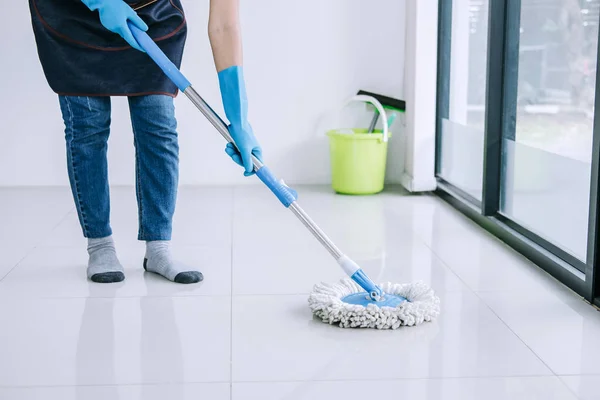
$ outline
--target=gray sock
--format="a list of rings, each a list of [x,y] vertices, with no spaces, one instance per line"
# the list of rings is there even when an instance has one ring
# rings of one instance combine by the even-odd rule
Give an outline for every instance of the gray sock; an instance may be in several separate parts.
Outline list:
[[[112,236],[108,236],[103,238],[89,239],[87,248],[89,256],[87,275],[90,280],[100,283],[107,283],[120,282],[125,279],[124,270],[117,257],[115,247]]]
[[[185,284],[196,283],[202,281],[203,277],[202,273],[173,260],[170,249],[170,241],[146,241],[146,255],[144,261],[144,266],[145,270],[156,273],[174,282]]]

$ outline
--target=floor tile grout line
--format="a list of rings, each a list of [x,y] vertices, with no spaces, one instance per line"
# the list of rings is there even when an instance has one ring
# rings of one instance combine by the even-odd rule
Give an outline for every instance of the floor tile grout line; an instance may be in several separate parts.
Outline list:
[[[145,386],[195,385],[200,384],[255,384],[288,383],[305,383],[310,382],[314,383],[333,382],[362,382],[427,381],[460,380],[475,379],[479,380],[492,379],[521,379],[544,378],[550,378],[559,379],[559,376],[551,375],[546,375],[534,374],[532,375],[508,375],[472,376],[451,376],[445,377],[441,376],[429,377],[409,377],[387,378],[374,378],[362,379],[358,378],[320,379],[303,379],[291,380],[287,379],[279,380],[246,380],[232,381],[226,380],[204,381],[197,381],[193,380],[187,381],[144,382],[114,383],[83,384],[33,385],[0,385],[0,389],[17,389],[40,388],[60,388],[83,387],[112,387]]]
[[[465,281],[438,253],[426,242],[418,232],[414,232],[415,236],[420,240],[431,253],[435,259],[436,259],[452,273],[471,293],[475,293],[475,290],[469,285]]]
[[[484,299],[480,297],[478,293],[474,292],[475,296],[499,319],[509,330],[512,333],[533,353],[540,361],[553,375],[558,377],[558,375],[541,357],[538,353],[534,351],[528,343],[519,335],[515,331],[504,319],[500,317],[500,316]]]
[[[48,236],[61,224],[66,220],[75,207],[74,206],[69,209],[69,211],[50,229],[48,234],[44,236],[26,252],[24,256],[20,258],[18,262],[11,268],[8,271],[5,275],[0,278],[0,283],[15,270],[23,261],[26,258],[33,253]]]
[[[164,386],[187,385],[194,385],[203,384],[212,385],[210,384],[218,385],[229,384],[229,380],[218,380],[214,381],[176,381],[154,382],[123,383],[113,383],[105,384],[107,383],[91,384],[78,384],[70,385],[66,384],[50,385],[21,385],[23,386],[0,385],[0,389],[43,389],[62,388],[85,387],[121,387],[144,386]]]
[[[439,262],[449,270],[460,282],[464,284],[464,286],[474,293],[474,291],[462,278],[454,269],[449,266],[446,262],[429,244],[423,237],[419,232],[411,227],[411,230],[415,238],[423,244]]]
[[[546,378],[557,379],[558,377],[552,374],[544,375],[535,374],[533,375],[502,375],[480,376],[473,375],[463,376],[449,376],[445,377],[441,376],[427,377],[408,377],[386,378],[347,378],[315,379],[306,379],[290,380],[286,379],[280,380],[245,380],[233,381],[234,384],[263,383],[291,383],[322,382],[372,382],[395,381],[418,381],[449,380],[483,379],[519,379]]]
[[[576,393],[577,392],[573,389],[562,379],[560,375],[557,375],[556,377],[561,383],[569,392],[573,394],[576,399],[579,399],[584,400]]]
[[[215,297],[216,298],[230,298],[230,295],[171,295],[167,294],[163,295],[145,295],[141,294],[137,295],[113,296],[45,296],[33,297],[27,294],[25,295],[16,295],[10,294],[11,299],[43,300],[68,300],[97,299],[101,300],[138,299],[144,298],[163,299],[167,298],[174,299],[195,299]],[[0,295],[0,300],[9,296]]]
[[[87,295],[63,296],[51,296],[47,295],[43,296],[32,296],[28,293],[23,295],[19,294],[15,295],[11,293],[11,298],[20,299],[24,298],[36,300],[58,300],[81,299],[132,299],[145,297],[154,298],[174,298],[178,299],[183,298],[195,298],[218,297],[222,298],[259,297],[295,297],[299,296],[308,297],[310,293],[276,293],[254,294],[241,294],[237,295],[223,294],[204,294],[200,293],[196,294],[153,294],[149,295],[141,294],[122,295],[110,296],[97,295],[91,296]],[[444,294],[463,293],[465,291],[445,291]],[[7,296],[0,294],[0,299]]]

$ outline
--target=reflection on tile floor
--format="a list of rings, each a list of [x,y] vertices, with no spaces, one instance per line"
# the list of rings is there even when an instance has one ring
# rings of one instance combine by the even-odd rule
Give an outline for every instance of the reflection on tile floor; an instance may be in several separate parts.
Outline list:
[[[300,187],[302,206],[340,246],[378,280],[400,282],[422,280],[431,284],[442,299],[442,314],[436,322],[393,332],[342,330],[314,320],[307,306],[307,294],[316,282],[337,280],[343,276],[329,256],[287,211],[263,187],[181,188],[174,232],[174,250],[185,263],[201,266],[207,280],[196,286],[179,286],[142,271],[143,244],[136,241],[137,226],[134,191],[130,188],[112,188],[113,225],[118,250],[128,276],[125,282],[105,286],[85,281],[86,251],[68,189],[0,189],[0,348],[0,399],[239,399],[363,399],[376,391],[414,399],[599,399],[600,313],[436,197],[428,195],[410,196],[398,188],[370,197],[335,196],[327,187],[312,186]]]

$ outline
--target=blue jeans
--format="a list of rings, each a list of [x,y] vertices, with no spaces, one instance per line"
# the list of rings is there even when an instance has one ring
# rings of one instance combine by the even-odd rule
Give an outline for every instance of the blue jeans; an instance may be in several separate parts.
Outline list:
[[[178,156],[179,150],[174,109],[173,98],[163,95],[128,97],[134,137],[136,162],[135,167],[139,228],[138,239],[147,241],[154,240],[171,240],[172,220],[175,208],[178,182]],[[90,238],[99,238],[111,235],[107,152],[111,118],[111,97],[58,96],[64,121],[69,179],[80,223],[85,237]]]

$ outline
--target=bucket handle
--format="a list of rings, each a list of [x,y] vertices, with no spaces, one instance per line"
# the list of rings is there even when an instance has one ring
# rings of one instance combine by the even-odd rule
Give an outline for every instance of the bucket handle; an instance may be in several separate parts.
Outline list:
[[[347,100],[346,105],[352,102],[364,102],[372,104],[376,108],[380,115],[380,117],[383,117],[382,126],[383,124],[383,142],[387,142],[389,134],[388,132],[389,128],[386,113],[381,103],[375,98],[371,96],[365,95],[356,95]]]

